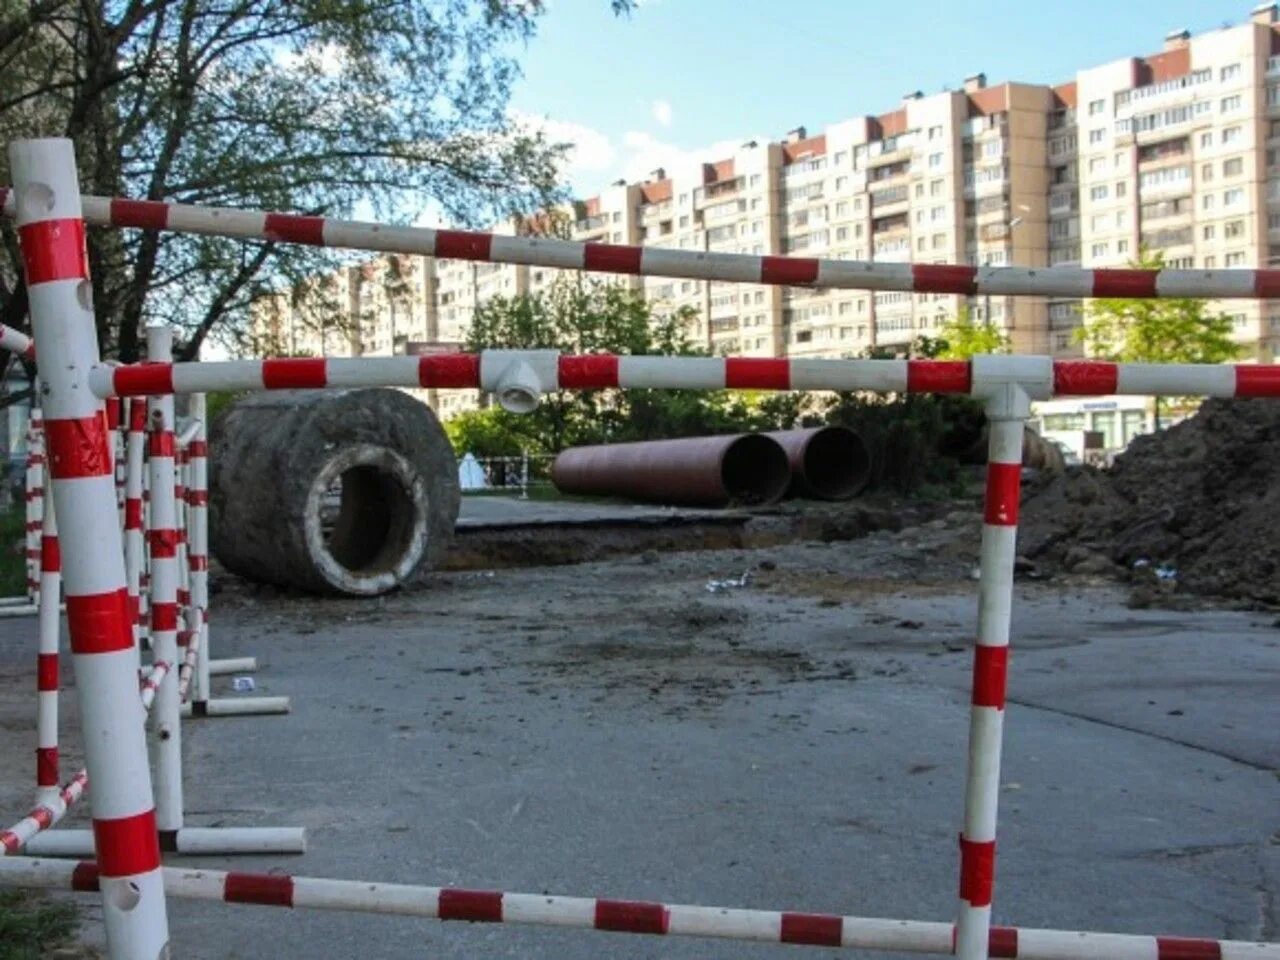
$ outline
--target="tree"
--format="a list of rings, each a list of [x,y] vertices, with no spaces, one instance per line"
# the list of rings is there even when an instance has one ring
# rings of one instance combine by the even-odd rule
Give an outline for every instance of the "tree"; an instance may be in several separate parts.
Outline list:
[[[453,418],[446,427],[459,452],[472,452],[480,456],[509,456],[519,451],[555,453],[569,446],[791,427],[804,416],[804,395],[741,394],[718,390],[564,390],[543,398],[535,412],[520,416],[492,407]],[[589,353],[699,355],[686,333],[692,314],[688,311],[659,314],[639,293],[613,283],[575,277],[559,277],[548,290],[530,295],[490,300],[478,308],[467,337],[467,349],[497,348],[554,349],[573,354]]]
[[[460,223],[490,222],[513,211],[534,209],[561,198],[556,169],[562,148],[514,122],[506,106],[518,70],[512,51],[532,37],[545,0],[157,0],[0,0],[0,139],[61,134],[74,139],[85,193],[338,216],[413,217],[429,206]],[[283,287],[336,264],[335,255],[315,248],[147,231],[94,231],[89,248],[103,352],[128,362],[137,358],[144,323],[157,320],[182,328],[179,356],[189,359],[212,332],[231,339],[244,330],[249,301],[268,284]],[[0,321],[22,328],[27,308],[11,225],[3,228],[8,261],[0,266]],[[634,0],[609,0],[616,13],[630,12]]]
[[[1089,355],[1118,362],[1159,363],[1221,363],[1238,357],[1239,347],[1231,338],[1232,320],[1224,314],[1210,314],[1205,300],[1186,298],[1156,299],[1101,299],[1092,301],[1087,308],[1083,325],[1075,333]],[[1158,270],[1165,266],[1161,252],[1144,251],[1130,266],[1137,269]],[[1155,400],[1156,427],[1159,427],[1161,397]]]
[[[943,345],[936,355],[943,359],[968,359],[975,355],[1003,353],[1009,353],[1010,342],[1005,333],[991,321],[975,322],[968,310],[962,307],[955,318],[944,325],[938,336]]]

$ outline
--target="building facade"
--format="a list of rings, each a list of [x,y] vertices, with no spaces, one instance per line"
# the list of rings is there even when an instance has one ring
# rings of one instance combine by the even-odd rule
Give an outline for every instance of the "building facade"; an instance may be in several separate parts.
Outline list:
[[[682,169],[657,170],[639,184],[620,181],[563,213],[573,239],[693,250],[985,266],[1124,266],[1145,250],[1159,251],[1170,266],[1212,269],[1280,265],[1280,26],[1276,4],[1263,4],[1243,24],[1200,35],[1170,33],[1162,51],[1085,69],[1063,84],[988,83],[979,73],[957,90],[906,96],[894,111],[834,123],[818,134],[798,127],[779,142],[742,144],[731,157]],[[933,336],[961,310],[1002,327],[1016,352],[1079,355],[1080,300],[787,288],[653,277],[612,278],[641,292],[660,310],[688,309],[690,336],[712,353],[760,356],[840,357],[873,348],[902,349],[916,336]],[[316,282],[341,316],[316,325],[303,296],[278,296],[255,307],[255,326],[288,352],[373,355],[457,348],[478,305],[490,298],[545,290],[556,279],[556,269],[396,256],[380,258]],[[1243,357],[1269,363],[1280,353],[1280,301],[1229,301],[1211,306],[1231,316]],[[445,417],[475,404],[475,397],[443,393],[424,397]],[[535,229],[533,221],[497,232]]]

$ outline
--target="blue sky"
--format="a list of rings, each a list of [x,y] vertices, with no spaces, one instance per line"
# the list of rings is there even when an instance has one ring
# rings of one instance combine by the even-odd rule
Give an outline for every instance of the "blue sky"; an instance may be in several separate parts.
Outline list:
[[[1256,0],[1088,0],[961,3],[956,0],[646,0],[631,18],[613,18],[606,0],[550,0],[536,37],[520,55],[524,76],[515,86],[512,107],[520,116],[543,124],[556,139],[578,144],[565,175],[578,196],[588,196],[617,177],[640,178],[650,169],[696,155],[721,156],[747,138],[779,139],[789,128],[804,124],[816,133],[832,121],[894,109],[907,92],[958,88],[965,76],[983,70],[992,84],[1008,79],[1056,84],[1074,78],[1074,70],[1126,56],[1160,51],[1165,33],[1182,27],[1198,33],[1245,21]]]

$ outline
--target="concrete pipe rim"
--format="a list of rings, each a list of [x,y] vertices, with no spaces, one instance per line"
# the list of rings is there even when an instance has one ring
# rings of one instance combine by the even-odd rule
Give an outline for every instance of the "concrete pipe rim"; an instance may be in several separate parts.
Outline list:
[[[370,596],[388,592],[408,580],[424,558],[428,547],[430,506],[426,482],[405,457],[390,448],[371,444],[359,444],[340,448],[314,477],[306,501],[304,523],[307,545],[318,572],[330,586],[341,593]],[[332,530],[325,530],[326,504],[329,490],[340,479],[343,485]]]

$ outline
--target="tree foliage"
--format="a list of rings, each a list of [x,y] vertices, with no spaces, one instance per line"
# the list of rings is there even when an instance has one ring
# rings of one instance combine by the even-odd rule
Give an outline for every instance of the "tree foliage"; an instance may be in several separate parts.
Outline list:
[[[968,359],[976,355],[1009,353],[1010,341],[1000,327],[988,320],[976,323],[968,309],[961,308],[955,319],[945,324],[938,335],[943,344],[936,354],[941,359]]]
[[[792,427],[803,419],[805,395],[686,390],[631,390],[560,391],[544,398],[535,412],[521,416],[493,407],[462,414],[445,424],[457,450],[483,456],[511,456],[522,452],[555,453],[569,446]],[[687,312],[658,313],[639,293],[618,285],[576,278],[560,278],[546,292],[491,300],[478,308],[468,335],[467,349],[499,348],[556,349],[566,353],[658,354],[676,356],[699,355],[686,332],[690,317]]]
[[[1231,339],[1232,323],[1228,316],[1209,312],[1206,301],[1188,298],[1163,298],[1159,299],[1101,299],[1092,301],[1087,308],[1083,325],[1076,334],[1089,355],[1120,362],[1169,363],[1219,363],[1236,358],[1240,347]],[[1158,270],[1164,267],[1163,254],[1144,251],[1132,268]]]
[[[83,191],[92,194],[336,216],[413,217],[429,205],[460,224],[488,221],[514,211],[532,209],[557,199],[558,146],[514,122],[507,107],[519,46],[532,37],[544,0],[84,0],[0,0],[0,139],[64,135],[75,141]],[[175,235],[150,231],[94,231],[89,241],[100,337],[106,354],[133,361],[146,321],[169,322],[185,331],[178,352],[189,358],[213,331],[229,337],[244,329],[249,301],[268,282],[282,286],[333,266],[334,257],[323,251],[263,241]],[[11,227],[4,227],[8,261],[0,266],[0,321],[23,327],[26,307]],[[633,0],[609,0],[614,12],[630,12]]]

